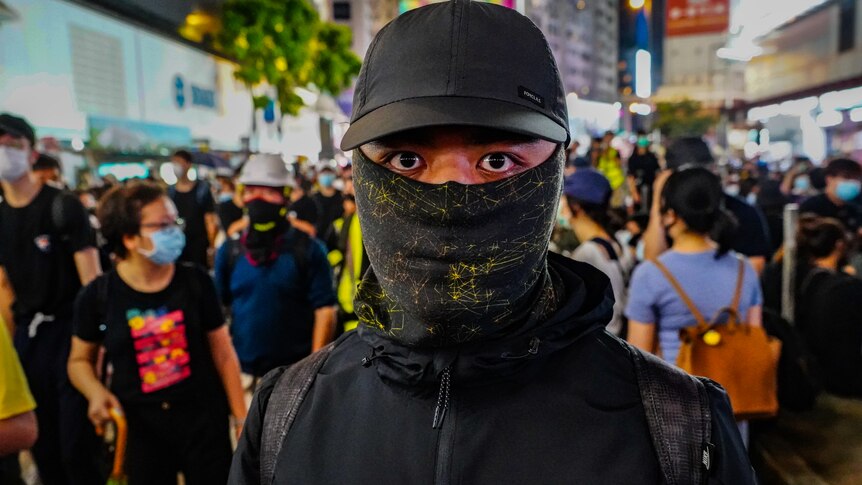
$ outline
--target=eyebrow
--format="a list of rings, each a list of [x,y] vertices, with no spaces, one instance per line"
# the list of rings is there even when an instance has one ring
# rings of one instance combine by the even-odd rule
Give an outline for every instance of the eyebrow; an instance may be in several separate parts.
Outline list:
[[[473,146],[480,146],[498,144],[531,145],[541,142],[541,138],[514,133],[492,130],[471,130],[466,137],[466,144]],[[390,150],[406,146],[417,146],[425,148],[433,147],[434,143],[420,130],[413,130],[406,132],[388,136],[368,143],[370,150]]]

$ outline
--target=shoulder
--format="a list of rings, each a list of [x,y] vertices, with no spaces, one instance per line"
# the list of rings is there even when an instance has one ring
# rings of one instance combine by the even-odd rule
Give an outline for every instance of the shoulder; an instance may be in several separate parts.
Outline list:
[[[577,260],[587,262],[594,260],[599,253],[599,245],[592,241],[585,241],[578,245],[576,249],[572,253],[572,257]]]

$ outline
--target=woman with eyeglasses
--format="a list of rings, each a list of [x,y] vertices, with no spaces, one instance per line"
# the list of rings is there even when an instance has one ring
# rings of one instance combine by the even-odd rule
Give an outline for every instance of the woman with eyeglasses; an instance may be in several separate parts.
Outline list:
[[[247,413],[240,382],[240,370],[212,280],[204,269],[185,263],[175,263],[184,248],[185,238],[175,205],[160,187],[147,182],[113,189],[101,201],[97,214],[106,241],[118,260],[116,267],[80,291],[75,307],[74,334],[68,369],[72,384],[89,400],[89,419],[99,428],[110,419],[109,408],[122,409],[129,427],[126,467],[130,484],[176,484],[177,473],[182,471],[187,485],[226,483],[230,465],[231,447],[228,430],[229,415],[234,416],[237,433]],[[111,366],[107,385],[100,380],[97,362],[100,344],[105,347],[107,361]]]

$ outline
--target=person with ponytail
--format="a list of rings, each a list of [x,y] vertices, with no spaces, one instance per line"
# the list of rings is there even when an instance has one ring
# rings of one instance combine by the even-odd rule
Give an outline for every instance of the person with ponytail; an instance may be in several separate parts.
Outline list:
[[[724,197],[718,177],[704,167],[688,166],[676,171],[668,178],[660,195],[660,221],[668,236],[673,239],[672,247],[657,259],[678,281],[701,313],[709,318],[731,304],[737,283],[739,270],[738,255],[730,250],[735,232],[736,222],[733,217],[724,207]],[[628,341],[639,348],[659,354],[668,362],[675,363],[680,346],[679,329],[695,324],[694,318],[684,302],[654,261],[647,261],[639,266],[633,274],[625,314],[629,318]],[[761,314],[762,296],[757,274],[750,263],[746,261],[739,310],[740,315],[747,324],[761,326]]]

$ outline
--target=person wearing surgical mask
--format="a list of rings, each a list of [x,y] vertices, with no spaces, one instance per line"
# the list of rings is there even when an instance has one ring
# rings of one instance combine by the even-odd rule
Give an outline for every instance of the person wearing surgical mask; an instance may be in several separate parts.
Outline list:
[[[99,439],[87,424],[87,402],[69,384],[65,368],[71,334],[72,306],[78,290],[102,273],[95,233],[88,220],[88,213],[75,195],[42,182],[33,172],[32,166],[37,160],[35,130],[24,118],[3,112],[0,116],[0,184],[4,190],[0,207],[0,315],[11,334],[35,400],[39,437],[32,451],[42,482],[46,485],[104,483],[98,459]]]
[[[317,176],[318,190],[312,197],[318,209],[318,217],[315,224],[318,237],[324,240],[328,237],[327,233],[331,227],[333,222],[343,216],[343,193],[336,189],[334,185],[337,178],[335,170],[329,167],[324,167]]]
[[[81,291],[75,304],[72,345],[68,366],[71,382],[89,403],[88,415],[94,429],[106,425],[114,411],[126,417],[128,438],[125,468],[131,483],[165,484],[175,482],[178,471],[183,473],[187,484],[225,483],[231,458],[230,434],[225,426],[232,415],[235,432],[239,435],[247,410],[240,383],[239,365],[212,280],[204,269],[190,263],[176,263],[186,243],[183,224],[172,201],[160,186],[146,182],[115,188],[103,197],[97,212],[108,247],[118,259],[116,268],[96,279]],[[113,370],[109,386],[102,383],[96,371],[101,346],[105,348],[105,358]]]
[[[809,213],[824,217],[829,217],[839,220],[851,233],[858,234],[862,225],[862,208],[859,201],[862,190],[862,167],[855,160],[840,158],[829,161],[824,170],[826,182],[826,187],[823,193],[809,198],[800,204],[800,213]]]

